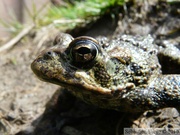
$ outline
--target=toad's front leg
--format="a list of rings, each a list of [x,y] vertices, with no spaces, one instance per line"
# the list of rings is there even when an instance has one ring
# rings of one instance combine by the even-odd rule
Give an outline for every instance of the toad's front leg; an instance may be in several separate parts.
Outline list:
[[[126,100],[127,102],[128,103],[139,111],[147,110],[152,109],[156,109],[168,107],[175,107],[179,109],[180,109],[180,75],[163,75],[161,76],[156,78],[152,80],[152,81],[147,88],[142,88],[133,90],[125,94],[124,94],[122,98]]]

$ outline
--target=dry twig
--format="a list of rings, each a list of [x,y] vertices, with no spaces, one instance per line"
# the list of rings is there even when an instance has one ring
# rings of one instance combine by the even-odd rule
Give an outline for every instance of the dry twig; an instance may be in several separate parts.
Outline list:
[[[1,47],[0,48],[0,52],[4,51],[11,48],[12,47],[18,42],[25,36],[33,29],[35,25],[33,25],[35,24],[31,25],[23,29],[17,36],[12,39],[7,43],[5,44]]]

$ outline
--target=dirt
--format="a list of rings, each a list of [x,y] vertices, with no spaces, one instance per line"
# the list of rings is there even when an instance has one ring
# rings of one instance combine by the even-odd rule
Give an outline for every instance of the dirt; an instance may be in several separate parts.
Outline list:
[[[15,47],[0,54],[0,65],[1,69],[0,76],[0,135],[33,135],[34,128],[36,130],[36,134],[42,134],[39,129],[44,130],[41,122],[41,118],[45,109],[45,105],[51,98],[58,86],[40,81],[32,72],[30,68],[30,64],[40,51],[51,45],[54,36],[57,34],[58,30],[49,26],[37,31],[31,33],[17,44]],[[110,15],[106,15],[87,30],[80,30],[71,32],[74,36],[83,35],[98,36],[102,35],[111,36],[115,34],[122,34],[145,35],[150,34],[154,37],[156,44],[163,44],[167,42],[173,41],[173,44],[180,47],[179,42],[179,35],[180,21],[178,17],[179,13],[178,6],[179,3],[169,5],[165,2],[152,1],[138,2],[132,7],[132,3],[126,4],[127,10],[123,10],[123,13],[119,13],[116,19],[112,19]],[[179,112],[174,108],[168,108],[154,111],[150,110],[141,114],[130,114],[122,113],[110,110],[104,110],[85,105],[81,101],[77,101],[76,106],[73,113],[80,114],[84,114],[82,118],[72,115],[75,117],[72,122],[63,128],[61,132],[59,127],[56,134],[83,135],[81,134],[94,135],[99,135],[97,134],[105,135],[114,134],[118,135],[123,133],[123,127],[144,128],[180,128],[180,119]],[[65,119],[65,116],[59,116],[54,119]],[[50,134],[48,135],[55,134],[54,130]],[[83,106],[83,110],[78,106]]]
[[[56,86],[39,81],[33,74],[30,68],[31,61],[35,58],[36,54],[34,53],[37,47],[37,45],[32,42],[32,39],[25,38],[20,43],[10,50],[1,54],[0,59],[0,65],[1,69],[0,76],[0,108],[1,128],[5,128],[4,131],[7,132],[8,130],[8,134],[13,134],[22,129],[26,124],[30,124],[32,120],[36,119],[44,110],[44,105],[50,98],[53,93],[57,88]],[[0,133],[3,131],[1,129]]]

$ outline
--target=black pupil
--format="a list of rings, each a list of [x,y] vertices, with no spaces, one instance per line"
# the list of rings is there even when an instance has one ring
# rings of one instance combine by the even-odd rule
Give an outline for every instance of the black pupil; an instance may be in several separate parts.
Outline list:
[[[77,52],[80,54],[86,54],[91,53],[90,49],[86,47],[83,47],[79,48]]]
[[[82,45],[82,46],[80,45],[75,47],[74,46],[73,55],[74,62],[81,64],[80,63],[82,64],[85,63],[92,61],[95,57],[96,55],[96,49],[90,45],[87,46],[85,45],[86,46]]]

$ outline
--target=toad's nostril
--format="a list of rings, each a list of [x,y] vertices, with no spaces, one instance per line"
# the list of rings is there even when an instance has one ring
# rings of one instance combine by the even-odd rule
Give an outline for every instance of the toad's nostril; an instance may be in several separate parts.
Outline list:
[[[49,51],[45,53],[43,57],[45,60],[48,60],[53,58],[53,52],[51,51]]]
[[[53,56],[53,52],[49,51],[46,53],[48,56]]]

